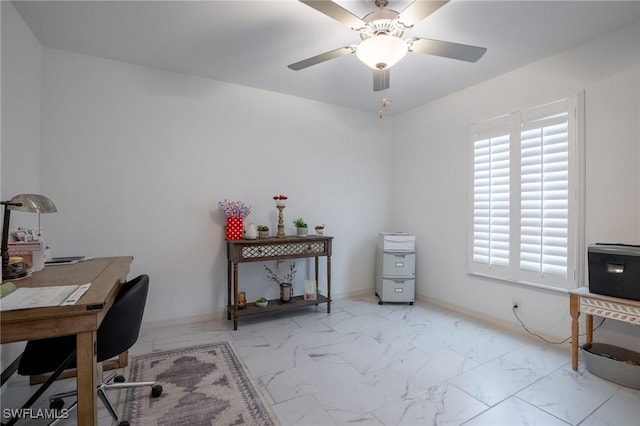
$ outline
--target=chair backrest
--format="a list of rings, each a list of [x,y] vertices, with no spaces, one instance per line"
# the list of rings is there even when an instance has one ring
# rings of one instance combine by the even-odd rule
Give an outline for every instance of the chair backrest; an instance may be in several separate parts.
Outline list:
[[[134,345],[138,338],[149,286],[149,275],[141,275],[123,284],[113,305],[104,318],[97,332],[97,358],[98,362],[111,358],[127,350]]]

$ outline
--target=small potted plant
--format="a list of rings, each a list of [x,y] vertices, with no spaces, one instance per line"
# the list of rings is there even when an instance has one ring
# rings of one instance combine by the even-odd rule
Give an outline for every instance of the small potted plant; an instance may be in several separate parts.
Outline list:
[[[297,236],[307,236],[308,230],[308,226],[301,217],[293,221],[294,225],[296,226],[297,232]]]
[[[316,225],[315,228],[314,228],[317,235],[322,235],[324,230],[324,224],[322,225]]]
[[[259,225],[257,227],[258,234],[258,238],[263,239],[268,238],[269,236],[269,229],[267,226]]]
[[[255,305],[259,307],[266,307],[268,304],[268,299],[267,299],[264,297],[260,297],[260,298],[256,300]]]
[[[278,283],[280,287],[280,303],[291,303],[292,296],[292,284],[294,280],[297,271],[294,261],[290,266],[289,270],[284,276],[280,277],[280,276],[265,264],[264,267],[267,272],[267,279],[274,282]]]

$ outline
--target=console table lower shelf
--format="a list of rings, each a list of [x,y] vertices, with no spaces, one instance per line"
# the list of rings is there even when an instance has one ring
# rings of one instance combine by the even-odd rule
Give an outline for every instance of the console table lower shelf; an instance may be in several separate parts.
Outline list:
[[[227,240],[227,320],[233,320],[233,329],[238,330],[238,319],[244,317],[272,313],[326,303],[327,314],[331,312],[331,249],[333,237],[320,235],[303,237],[291,236],[279,238],[275,237],[270,238],[249,240],[245,239],[237,240]],[[259,307],[249,301],[242,310],[237,305],[239,293],[239,264],[247,262],[261,262],[299,259],[301,258],[313,258],[316,300],[305,300],[303,296],[294,296],[289,303],[280,303],[280,299],[270,299],[266,307]],[[319,257],[326,257],[326,295],[320,294],[319,283]]]
[[[317,295],[317,300],[304,300],[303,296],[295,296],[291,298],[291,302],[287,303],[281,303],[279,299],[270,299],[266,307],[259,307],[252,303],[248,303],[244,309],[238,309],[236,314],[238,318],[256,315],[279,312],[287,310],[305,307],[330,302],[328,298],[322,295]],[[227,306],[228,313],[231,315],[232,319],[237,320],[234,316],[234,306]]]

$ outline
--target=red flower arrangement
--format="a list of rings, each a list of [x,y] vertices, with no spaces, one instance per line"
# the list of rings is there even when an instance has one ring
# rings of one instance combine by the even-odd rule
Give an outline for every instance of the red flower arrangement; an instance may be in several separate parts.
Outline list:
[[[287,196],[283,194],[281,194],[273,196],[273,198],[276,202],[276,206],[283,206],[285,205],[285,201],[289,198]]]

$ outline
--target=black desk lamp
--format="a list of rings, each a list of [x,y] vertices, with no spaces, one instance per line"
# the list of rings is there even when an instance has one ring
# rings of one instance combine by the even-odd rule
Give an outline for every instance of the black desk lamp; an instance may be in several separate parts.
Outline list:
[[[51,213],[57,211],[55,204],[50,199],[45,196],[36,194],[22,194],[14,196],[10,201],[1,201],[0,204],[4,206],[4,216],[2,232],[1,252],[2,258],[2,280],[15,279],[26,275],[26,270],[13,270],[9,265],[8,242],[10,218],[10,214],[11,210],[38,213]],[[38,215],[38,233],[40,226]]]

